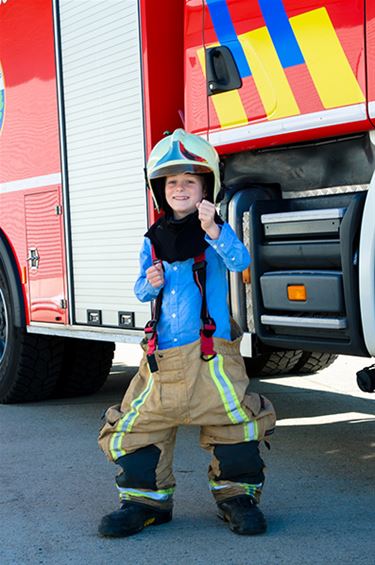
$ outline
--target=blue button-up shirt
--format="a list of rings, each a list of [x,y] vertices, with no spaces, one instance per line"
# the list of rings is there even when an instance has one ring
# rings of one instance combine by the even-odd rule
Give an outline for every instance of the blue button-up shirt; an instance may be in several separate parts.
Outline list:
[[[200,314],[202,298],[198,288],[194,280],[192,268],[195,259],[170,263],[163,261],[164,271],[164,286],[161,313],[157,328],[159,350],[188,344],[198,340],[201,323]],[[210,316],[215,320],[216,328],[214,336],[230,340],[230,324],[229,309],[227,299],[228,292],[227,269],[240,272],[247,268],[250,262],[249,252],[228,224],[224,223],[221,227],[219,239],[212,240],[206,234],[205,238],[209,246],[205,251],[207,264],[206,287],[207,305]],[[145,237],[140,254],[140,273],[135,285],[135,294],[142,303],[155,299],[161,288],[156,289],[147,281],[146,271],[152,264],[151,243],[149,239]]]

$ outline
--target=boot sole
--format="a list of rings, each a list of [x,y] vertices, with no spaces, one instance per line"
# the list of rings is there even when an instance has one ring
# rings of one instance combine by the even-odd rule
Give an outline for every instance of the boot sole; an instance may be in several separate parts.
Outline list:
[[[256,527],[246,529],[245,527],[241,529],[237,526],[233,524],[224,512],[219,509],[217,515],[220,519],[228,524],[231,531],[237,534],[242,535],[259,535],[266,532],[267,528],[267,523],[260,524]]]
[[[116,538],[129,537],[136,534],[141,532],[145,527],[161,525],[168,522],[172,521],[172,515],[167,517],[161,517],[149,518],[145,520],[143,524],[137,527],[121,528],[120,527],[116,530],[112,525],[111,531],[105,529],[105,525],[100,524],[98,530],[98,537]]]

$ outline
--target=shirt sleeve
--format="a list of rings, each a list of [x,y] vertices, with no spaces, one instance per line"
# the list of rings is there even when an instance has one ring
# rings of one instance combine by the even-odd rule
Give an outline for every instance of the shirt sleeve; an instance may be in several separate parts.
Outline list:
[[[232,228],[230,227],[228,223],[224,222],[222,226],[219,226],[220,230],[220,236],[215,240],[213,240],[206,234],[205,239],[210,246],[214,249],[223,260],[228,270],[240,272],[244,270],[249,266],[251,258],[249,253],[246,247],[239,239]]]
[[[151,243],[148,238],[144,238],[143,244],[139,255],[140,271],[134,287],[134,291],[137,298],[142,302],[146,302],[154,300],[157,296],[159,292],[162,287],[154,288],[149,282],[146,277],[146,271],[152,264]]]

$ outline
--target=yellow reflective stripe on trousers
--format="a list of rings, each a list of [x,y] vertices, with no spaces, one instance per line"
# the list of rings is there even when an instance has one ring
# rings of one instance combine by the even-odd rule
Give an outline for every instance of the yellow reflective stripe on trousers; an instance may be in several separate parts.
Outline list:
[[[233,385],[227,375],[225,374],[223,362],[223,355],[217,354],[213,359],[209,361],[210,374],[218,390],[228,416],[231,422],[235,424],[239,424],[244,422],[248,422],[249,418],[241,406],[235,391]]]
[[[122,456],[126,455],[126,451],[121,446],[122,441],[124,434],[130,432],[135,422],[139,415],[139,411],[150,393],[154,382],[152,374],[150,375],[147,385],[143,392],[136,398],[132,402],[130,411],[125,414],[119,421],[114,432],[110,442],[110,452],[113,459],[116,460]]]
[[[250,418],[243,409],[235,391],[233,385],[227,375],[225,374],[222,355],[218,354],[214,359],[210,360],[209,365],[211,376],[216,385],[228,416],[230,420],[233,424],[244,424],[244,441],[254,441],[258,440],[259,434],[257,421]]]

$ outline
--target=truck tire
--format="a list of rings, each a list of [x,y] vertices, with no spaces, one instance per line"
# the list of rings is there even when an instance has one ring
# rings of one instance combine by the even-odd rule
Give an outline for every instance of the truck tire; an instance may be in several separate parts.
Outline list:
[[[13,303],[11,299],[11,291],[0,262],[0,403],[19,403],[44,400],[50,396],[55,386],[61,370],[63,351],[63,342],[58,337],[28,334],[24,328],[16,327],[14,319]]]
[[[259,357],[251,358],[248,357],[244,358],[247,371],[250,378],[256,376],[272,376],[284,374],[291,372],[302,357],[303,351],[299,350],[281,350],[279,351],[274,351],[270,353],[260,355]]]
[[[114,342],[108,342],[75,338],[64,338],[64,358],[60,376],[56,384],[54,393],[54,397],[72,397],[88,395],[95,393],[103,386],[111,369],[115,346]]]
[[[337,359],[338,355],[334,354],[318,352],[308,352],[304,351],[301,357],[293,369],[293,373],[304,375],[313,374],[319,371],[328,367]]]

